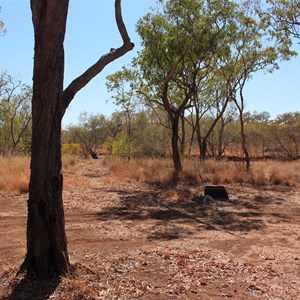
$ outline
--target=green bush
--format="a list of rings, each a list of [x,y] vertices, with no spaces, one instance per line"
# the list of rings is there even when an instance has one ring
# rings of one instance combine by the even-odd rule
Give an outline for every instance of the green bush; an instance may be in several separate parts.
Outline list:
[[[118,134],[114,143],[113,142],[113,147],[112,152],[113,156],[118,157],[124,157],[131,158],[133,154],[133,147],[130,135],[124,132],[122,132]]]
[[[66,143],[62,145],[62,154],[66,154],[75,155],[79,154],[80,148],[80,144],[70,143]]]

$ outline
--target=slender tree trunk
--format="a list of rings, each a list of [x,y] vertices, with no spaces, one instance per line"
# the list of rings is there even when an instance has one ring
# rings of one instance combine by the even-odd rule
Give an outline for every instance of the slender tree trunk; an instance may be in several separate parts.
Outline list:
[[[68,7],[68,0],[42,2],[32,0],[31,5],[35,36],[35,54],[33,82],[32,117],[31,173],[29,189],[27,233],[27,252],[25,260],[21,267],[21,271],[27,271],[27,274],[33,273],[40,278],[53,274],[63,274],[69,271],[69,264],[62,197],[62,186],[63,180],[61,172],[61,122],[63,115],[63,89],[64,67],[64,52],[63,45]]]
[[[200,131],[200,126],[199,113],[197,109],[196,110],[196,119],[195,126],[197,141],[198,142],[199,154],[200,161],[206,160],[205,159],[205,154],[206,153],[202,152],[207,150],[203,148],[203,146],[202,139]]]
[[[191,153],[193,145],[194,138],[195,132],[195,126],[193,126],[192,129],[192,133],[191,137],[188,151],[188,155],[191,156]]]
[[[206,159],[207,149],[207,142],[205,137],[203,140],[202,138],[202,144],[200,141],[200,156],[202,161],[204,161]]]
[[[181,133],[180,150],[181,156],[184,157],[185,153],[185,121],[184,116],[182,113],[180,117],[181,123],[181,129],[182,129]]]
[[[244,112],[240,111],[240,121],[241,133],[241,137],[242,149],[245,156],[246,164],[246,170],[250,170],[250,158],[246,143],[246,137],[244,127],[243,113]]]
[[[221,118],[221,127],[218,133],[218,146],[217,159],[220,160],[221,160],[223,152],[223,140],[224,128],[225,126],[223,118]]]
[[[172,123],[172,151],[173,161],[175,169],[176,177],[177,177],[182,170],[182,167],[180,153],[178,144],[179,142],[179,116],[178,118],[177,116],[173,118]]]

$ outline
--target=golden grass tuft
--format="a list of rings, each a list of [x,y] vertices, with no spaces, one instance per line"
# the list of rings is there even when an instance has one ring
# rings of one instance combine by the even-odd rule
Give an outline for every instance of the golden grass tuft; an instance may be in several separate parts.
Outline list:
[[[28,192],[29,187],[30,165],[30,157],[0,157],[0,190],[12,191],[20,193],[24,193]]]
[[[128,182],[154,183],[170,183],[174,181],[174,172],[172,163],[168,160],[152,159],[133,159],[129,161],[120,159],[115,159],[110,161],[110,166],[113,176],[121,180],[124,180]]]
[[[64,170],[66,170],[73,167],[79,162],[80,158],[79,156],[66,154],[64,155],[62,155],[62,163]]]
[[[295,161],[293,162],[273,162],[269,164],[268,165],[265,172],[265,176],[270,183],[271,184],[277,185],[294,186],[298,185],[300,182],[300,161]]]

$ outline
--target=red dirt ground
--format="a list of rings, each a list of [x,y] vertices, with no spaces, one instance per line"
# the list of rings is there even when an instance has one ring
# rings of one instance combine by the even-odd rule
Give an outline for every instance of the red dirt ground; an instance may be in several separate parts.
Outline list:
[[[274,186],[266,187],[236,186],[226,186],[231,200],[206,203],[194,200],[203,193],[203,186],[148,185],[136,183],[122,183],[107,179],[105,170],[95,168],[83,171],[78,167],[73,174],[69,172],[65,176],[68,183],[64,191],[64,200],[68,246],[72,268],[71,274],[64,278],[45,282],[31,282],[19,276],[15,276],[25,254],[26,194],[16,195],[0,190],[0,299],[204,299],[250,299],[295,300],[300,298],[300,188]]]

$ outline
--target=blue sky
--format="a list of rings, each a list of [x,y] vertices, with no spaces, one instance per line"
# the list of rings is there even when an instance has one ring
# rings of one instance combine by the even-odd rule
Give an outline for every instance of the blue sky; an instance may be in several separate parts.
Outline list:
[[[114,19],[114,0],[70,0],[70,4],[65,42],[65,56],[66,60],[65,73],[65,86],[84,71],[112,48],[118,48],[122,43]],[[24,83],[32,84],[33,56],[33,33],[29,0],[7,0],[0,2],[2,9],[0,17],[4,22],[7,29],[7,34],[0,38],[0,72],[7,70],[9,74],[20,78]],[[135,23],[155,4],[156,0],[123,0],[122,3],[124,20],[131,39],[136,45],[135,49],[123,57],[107,66],[97,77],[78,93],[68,109],[63,120],[63,126],[77,123],[80,112],[86,111],[93,114],[101,113],[108,116],[117,109],[110,100],[110,95],[106,92],[105,80],[106,76],[119,70],[122,65],[128,64],[140,48],[138,36],[135,32]],[[299,75],[300,71],[300,56],[287,62],[280,63],[280,69],[272,74],[257,73],[247,84],[245,96],[246,102],[246,111],[268,111],[273,119],[279,114],[287,112],[300,111]],[[300,45],[295,44],[295,50],[300,52]]]

